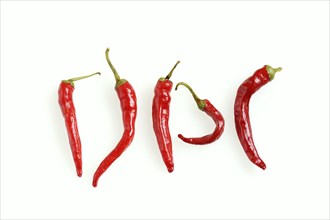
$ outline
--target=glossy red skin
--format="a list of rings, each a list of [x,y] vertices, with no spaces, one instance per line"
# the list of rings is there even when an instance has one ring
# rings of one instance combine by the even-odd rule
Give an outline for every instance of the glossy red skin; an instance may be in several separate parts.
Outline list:
[[[82,176],[82,159],[81,142],[78,130],[75,107],[72,99],[74,88],[69,82],[66,82],[62,81],[59,87],[58,94],[58,101],[62,114],[64,118],[70,145],[73,158],[75,164],[76,170],[77,175],[80,177]]]
[[[135,125],[137,110],[137,105],[136,94],[133,88],[129,82],[125,82],[125,83],[117,87],[116,90],[119,99],[122,112],[122,118],[124,127],[124,131],[122,137],[115,148],[111,151],[101,163],[94,174],[93,179],[93,186],[96,187],[100,177],[110,166],[127,148],[133,140],[135,132]]]
[[[167,79],[160,79],[157,83],[154,90],[154,95],[152,107],[152,111],[153,127],[162,157],[163,160],[167,168],[168,172],[173,172],[174,168],[173,158],[172,151],[172,142],[169,127],[170,106],[171,98],[170,94],[173,85],[171,81]]]
[[[224,119],[221,113],[211,104],[209,100],[205,99],[204,98],[205,107],[201,110],[203,111],[212,118],[216,125],[215,129],[212,133],[201,137],[187,138],[180,134],[178,136],[180,139],[187,143],[198,145],[210,144],[211,143],[219,139],[222,134],[224,130]]]
[[[249,112],[249,104],[251,96],[259,89],[270,81],[269,75],[266,69],[266,65],[264,67],[258,70],[250,77],[243,82],[238,89],[235,101],[234,109],[235,115],[235,124],[238,137],[243,148],[246,154],[250,161],[259,167],[264,170],[266,169],[266,165],[259,156],[253,140],[252,131],[250,123]]]

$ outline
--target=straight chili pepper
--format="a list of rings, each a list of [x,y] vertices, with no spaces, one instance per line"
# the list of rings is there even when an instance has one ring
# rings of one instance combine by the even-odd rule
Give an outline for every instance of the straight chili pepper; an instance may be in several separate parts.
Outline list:
[[[191,93],[198,107],[201,111],[203,111],[212,118],[216,125],[215,129],[212,133],[201,137],[187,138],[180,134],[178,136],[180,139],[187,143],[198,145],[210,144],[211,143],[219,139],[223,132],[225,123],[222,115],[211,103],[208,99],[200,99],[189,85],[183,82],[181,82],[176,85],[175,90],[177,90],[178,86],[181,85],[185,86]]]
[[[259,156],[253,140],[251,127],[250,123],[249,112],[249,104],[251,96],[258,90],[263,86],[275,78],[275,73],[282,70],[282,68],[273,68],[266,64],[263,68],[257,70],[252,76],[248,78],[242,83],[238,89],[234,105],[235,123],[237,134],[241,144],[246,154],[250,161],[265,171],[266,165],[263,161]]]
[[[58,101],[62,114],[64,118],[70,145],[72,154],[74,161],[77,175],[80,177],[82,176],[82,159],[81,142],[78,130],[75,107],[73,100],[73,92],[75,88],[74,81],[90,77],[97,74],[101,74],[98,72],[93,74],[85,76],[73,78],[66,80],[62,80],[59,87],[58,92]]]
[[[152,107],[152,111],[153,127],[156,137],[159,148],[164,162],[167,168],[168,172],[173,172],[174,168],[173,158],[172,151],[172,142],[170,133],[169,128],[170,104],[171,98],[170,93],[172,89],[173,83],[169,80],[173,72],[176,67],[181,61],[177,61],[177,62],[169,73],[166,77],[162,77],[158,80],[156,85],[154,89],[154,95]]]
[[[116,81],[115,88],[119,99],[122,112],[122,118],[124,127],[124,131],[122,137],[115,148],[111,151],[101,163],[94,174],[93,181],[93,186],[96,187],[100,177],[110,166],[127,148],[133,140],[135,132],[135,125],[137,110],[137,104],[136,95],[134,90],[130,83],[125,79],[121,79],[119,75],[109,59],[109,48],[107,48],[105,53],[107,61],[114,75]]]

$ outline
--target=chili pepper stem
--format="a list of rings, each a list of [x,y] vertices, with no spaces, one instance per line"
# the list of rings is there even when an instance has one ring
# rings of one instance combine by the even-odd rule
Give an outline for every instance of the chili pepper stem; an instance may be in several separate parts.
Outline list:
[[[176,63],[168,74],[168,75],[164,78],[168,80],[169,78],[170,80],[170,76],[171,77],[173,72],[177,66],[180,62],[181,61],[177,61]]]
[[[109,53],[110,49],[108,47],[105,52],[106,56],[106,59],[114,75],[116,82],[120,80],[120,77],[118,73],[115,68],[111,62],[109,57]]]
[[[108,47],[105,52],[106,58],[107,61],[114,75],[116,82],[115,88],[116,88],[121,85],[125,83],[126,82],[128,81],[124,79],[121,79],[118,73],[115,68],[111,62],[109,57],[109,53],[110,49]]]
[[[74,81],[77,81],[83,79],[88,78],[95,75],[101,75],[101,73],[99,72],[98,72],[88,75],[77,77],[66,80],[62,80],[62,82],[70,83],[74,88]]]
[[[271,82],[274,78],[276,73],[282,70],[282,69],[281,67],[275,68],[270,67],[272,66],[266,65],[266,69],[269,75],[270,80]]]
[[[99,72],[97,72],[89,75],[78,77],[72,78],[67,80],[70,81],[76,81],[86,78],[88,78],[95,75],[101,75],[101,73]]]
[[[195,101],[198,106],[199,109],[203,111],[203,110],[205,106],[206,105],[204,100],[200,99],[193,90],[187,83],[183,82],[180,82],[176,85],[175,90],[177,90],[178,86],[182,85],[186,87],[189,90],[193,97]]]

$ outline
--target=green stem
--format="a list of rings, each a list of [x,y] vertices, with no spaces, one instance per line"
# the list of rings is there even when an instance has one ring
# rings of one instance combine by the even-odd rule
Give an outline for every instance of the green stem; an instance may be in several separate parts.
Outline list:
[[[269,75],[270,81],[274,79],[276,73],[282,70],[282,69],[281,67],[275,68],[270,67],[272,66],[266,65],[266,69]]]
[[[180,62],[181,61],[177,61],[173,68],[171,70],[165,78],[165,79],[169,80],[167,79],[171,79],[169,78],[171,77],[174,70]]]
[[[181,85],[185,86],[190,92],[192,95],[195,101],[198,106],[199,109],[202,110],[204,109],[205,105],[206,105],[204,100],[200,99],[193,90],[187,83],[183,82],[180,82],[176,85],[175,90],[177,90],[178,86]]]
[[[89,75],[77,77],[69,79],[66,81],[71,81],[72,82],[87,78],[89,78],[90,77],[99,74],[97,75],[101,75],[101,73],[99,72],[97,72]]]
[[[101,75],[101,73],[99,72],[97,72],[89,75],[77,77],[66,80],[62,80],[62,82],[63,82],[71,84],[71,86],[75,87],[74,86],[74,81],[76,81],[90,77],[99,74],[97,75]]]
[[[106,55],[106,59],[114,75],[116,82],[120,81],[120,77],[114,66],[112,64],[109,58],[109,53],[110,49],[108,48],[107,48],[105,53]]]

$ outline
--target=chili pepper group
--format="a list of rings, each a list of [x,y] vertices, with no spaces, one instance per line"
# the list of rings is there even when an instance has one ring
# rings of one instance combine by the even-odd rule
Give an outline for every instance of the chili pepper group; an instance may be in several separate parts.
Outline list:
[[[274,78],[276,72],[281,71],[281,68],[273,68],[266,64],[263,68],[259,69],[251,76],[244,81],[238,88],[234,105],[234,111],[235,125],[238,138],[249,160],[262,169],[266,169],[266,165],[259,156],[253,140],[249,114],[249,105],[250,99],[255,92]],[[122,112],[122,118],[124,129],[122,136],[115,148],[104,158],[94,173],[92,185],[96,187],[99,179],[115,160],[117,160],[133,141],[135,133],[135,124],[137,113],[137,100],[135,91],[131,84],[125,79],[121,78],[109,59],[109,49],[107,48],[105,54],[107,62],[111,69],[116,81],[115,86],[115,90],[119,99]],[[170,79],[175,69],[180,62],[178,60],[166,77],[159,78],[154,89],[154,95],[152,103],[152,118],[153,128],[161,155],[167,169],[171,173],[174,169],[174,165],[171,135],[169,125],[170,113],[171,91],[173,87],[173,83]],[[62,114],[64,118],[77,175],[82,177],[82,157],[81,142],[78,129],[75,107],[73,101],[74,81],[90,77],[101,73],[97,72],[90,75],[64,80],[62,80],[58,91],[58,100]],[[186,87],[192,95],[199,109],[204,112],[214,121],[215,125],[213,132],[200,137],[186,137],[179,133],[177,137],[188,144],[199,145],[203,145],[210,144],[218,140],[224,132],[225,124],[224,118],[220,111],[207,99],[200,99],[189,85],[183,81],[176,84],[175,91],[180,86]]]

